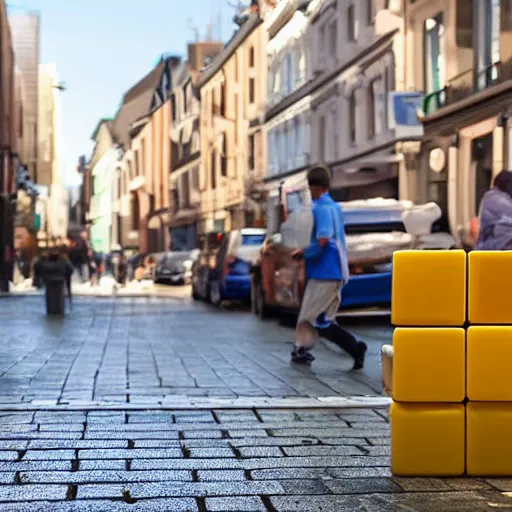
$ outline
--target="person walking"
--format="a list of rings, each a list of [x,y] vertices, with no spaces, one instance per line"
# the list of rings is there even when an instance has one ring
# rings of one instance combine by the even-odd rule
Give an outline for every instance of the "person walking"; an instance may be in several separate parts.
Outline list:
[[[322,165],[312,167],[308,172],[307,178],[313,202],[312,206],[313,222],[310,245],[305,249],[297,249],[291,255],[296,259],[304,259],[306,268],[306,287],[299,314],[296,330],[296,341],[290,358],[296,363],[310,363],[316,358],[310,353],[319,335],[334,343],[348,353],[354,359],[353,370],[363,369],[367,349],[367,345],[340,326],[335,319],[340,306],[342,289],[349,279],[349,272],[346,245],[343,213],[341,207],[332,198],[329,193],[330,183],[330,170]]]
[[[512,250],[512,171],[504,170],[497,174],[494,180],[493,187],[484,194],[481,202],[479,214],[479,230],[475,250]]]

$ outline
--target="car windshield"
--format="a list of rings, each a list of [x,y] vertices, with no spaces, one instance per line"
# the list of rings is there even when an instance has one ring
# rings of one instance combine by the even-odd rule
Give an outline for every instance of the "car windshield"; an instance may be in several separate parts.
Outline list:
[[[264,234],[257,234],[245,235],[246,234],[242,235],[242,245],[247,246],[262,245],[264,242],[266,235]]]

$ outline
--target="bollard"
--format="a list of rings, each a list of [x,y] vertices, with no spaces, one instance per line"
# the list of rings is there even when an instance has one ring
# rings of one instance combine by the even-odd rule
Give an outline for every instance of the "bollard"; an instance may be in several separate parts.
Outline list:
[[[65,303],[64,284],[64,280],[56,279],[47,282],[45,291],[46,307],[47,315],[64,315],[65,311]]]

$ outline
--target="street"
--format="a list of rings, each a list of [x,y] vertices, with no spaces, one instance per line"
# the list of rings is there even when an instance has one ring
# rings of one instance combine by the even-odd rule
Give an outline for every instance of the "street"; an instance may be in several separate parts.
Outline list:
[[[317,359],[311,367],[295,366],[288,361],[293,329],[276,321],[261,322],[243,308],[218,309],[183,297],[184,288],[165,288],[168,297],[77,297],[65,319],[46,319],[42,296],[16,296],[0,298],[0,511],[284,511],[359,510],[372,511],[490,510],[497,507],[511,509],[512,503],[500,491],[512,491],[512,480],[392,478],[389,466],[390,447],[388,410],[381,405],[343,407],[340,400],[380,400],[380,344],[390,341],[392,329],[385,321],[357,321],[348,327],[369,344],[368,364],[362,372],[350,372],[351,360],[322,344],[316,348]],[[311,407],[309,400],[321,397],[331,404]]]
[[[0,403],[41,402],[62,404],[87,401],[111,403],[158,404],[177,396],[229,398],[244,397],[299,397],[372,395],[381,394],[380,347],[383,342],[390,342],[391,326],[373,323],[367,327],[355,324],[353,331],[369,344],[368,364],[363,372],[347,372],[351,367],[351,359],[335,352],[321,343],[316,351],[317,359],[311,367],[289,365],[289,355],[293,338],[293,330],[274,321],[262,322],[245,310],[217,310],[207,305],[177,298],[76,298],[72,312],[62,320],[46,320],[42,297],[15,298],[1,302],[0,321],[7,326],[1,331],[4,342],[0,348]]]

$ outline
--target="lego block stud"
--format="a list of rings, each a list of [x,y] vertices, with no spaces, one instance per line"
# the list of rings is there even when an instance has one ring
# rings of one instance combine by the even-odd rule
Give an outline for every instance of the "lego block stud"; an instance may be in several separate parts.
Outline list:
[[[468,300],[468,315],[470,323],[477,324],[512,324],[512,295],[510,291],[512,284],[512,251],[474,251],[469,254],[468,263],[469,267]]]
[[[393,397],[396,402],[443,402],[462,403],[465,397],[465,368],[466,364],[465,355],[465,331],[461,328],[396,328],[393,337],[394,354],[393,359]]]
[[[464,474],[465,468],[465,407],[461,404],[404,404],[394,402],[391,407],[391,422],[392,452],[391,461],[392,473],[397,476],[460,476]]]
[[[512,358],[512,326],[470,326],[467,333],[467,396],[469,400],[489,402],[498,401],[512,401],[512,386],[510,380],[510,362]]]
[[[467,474],[471,476],[503,476],[512,477],[512,431],[512,403],[500,403],[468,402],[467,407],[467,445],[466,454]]]
[[[451,326],[460,327],[464,325],[466,317],[466,253],[460,250],[419,251],[399,251],[394,253],[393,262],[392,295],[392,324],[402,326]]]

